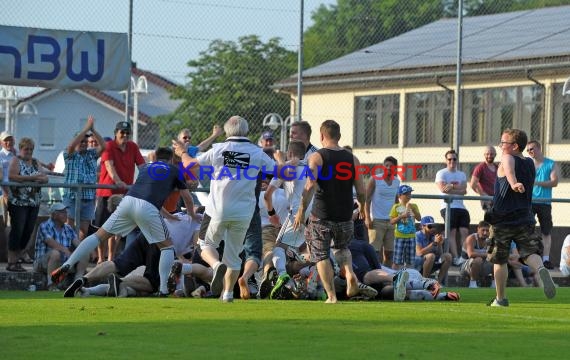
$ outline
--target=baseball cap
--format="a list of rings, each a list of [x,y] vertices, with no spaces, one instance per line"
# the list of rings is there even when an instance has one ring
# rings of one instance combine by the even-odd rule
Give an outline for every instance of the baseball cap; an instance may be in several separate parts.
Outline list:
[[[63,203],[55,203],[50,206],[50,213],[52,213],[56,211],[61,211],[67,209],[67,205],[66,207]]]
[[[422,226],[433,224],[435,224],[434,218],[431,216],[425,216],[421,218],[421,222],[420,220]]]
[[[262,139],[267,140],[271,139],[272,141],[273,137],[273,133],[270,131],[264,131],[262,135]]]
[[[411,186],[407,185],[401,185],[398,189],[398,195],[409,193],[411,193],[413,190]]]
[[[130,131],[131,131],[131,126],[129,122],[125,121],[121,121],[116,124],[115,131],[123,130]]]
[[[13,135],[11,133],[4,131],[0,134],[0,140],[3,141],[7,138],[9,137],[13,137]]]

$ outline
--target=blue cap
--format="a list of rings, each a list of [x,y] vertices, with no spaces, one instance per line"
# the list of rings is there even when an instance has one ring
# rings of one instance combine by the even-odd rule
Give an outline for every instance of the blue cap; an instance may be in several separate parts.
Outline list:
[[[262,139],[267,140],[271,139],[272,141],[273,139],[273,133],[270,131],[264,131],[262,135]]]
[[[431,216],[425,216],[421,218],[421,222],[420,220],[422,226],[433,224],[435,224],[434,218]]]
[[[406,194],[407,193],[411,193],[413,190],[411,186],[405,185],[401,185],[398,189],[398,195]]]

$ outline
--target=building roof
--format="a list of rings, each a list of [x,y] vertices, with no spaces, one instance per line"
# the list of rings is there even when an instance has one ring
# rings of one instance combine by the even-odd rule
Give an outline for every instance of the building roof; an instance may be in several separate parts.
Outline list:
[[[467,66],[494,63],[511,63],[526,60],[566,57],[570,57],[570,21],[570,6],[561,6],[481,16],[467,17],[463,18],[463,27],[462,64]],[[303,71],[303,79],[349,76],[374,72],[391,72],[424,68],[439,69],[455,65],[457,60],[457,18],[442,19],[382,42],[354,52],[318,66]],[[288,87],[290,82],[296,79],[296,75],[278,84],[274,87]]]

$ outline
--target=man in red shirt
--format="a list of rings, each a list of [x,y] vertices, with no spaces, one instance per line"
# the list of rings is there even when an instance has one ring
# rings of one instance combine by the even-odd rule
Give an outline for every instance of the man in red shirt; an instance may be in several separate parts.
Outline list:
[[[138,145],[134,142],[129,140],[131,133],[131,124],[125,120],[117,123],[115,130],[114,139],[106,143],[105,150],[101,156],[101,170],[99,180],[99,184],[112,185],[117,185],[119,189],[106,189],[100,188],[96,190],[97,201],[94,224],[93,225],[98,228],[106,221],[110,214],[107,208],[107,202],[109,197],[114,194],[126,194],[128,185],[132,185],[134,181],[135,166],[141,166],[146,162],[140,152]],[[105,262],[105,252],[108,251],[108,260],[113,260],[115,243],[114,237],[110,237],[108,243],[108,250],[104,244],[100,244],[98,248],[98,262]]]

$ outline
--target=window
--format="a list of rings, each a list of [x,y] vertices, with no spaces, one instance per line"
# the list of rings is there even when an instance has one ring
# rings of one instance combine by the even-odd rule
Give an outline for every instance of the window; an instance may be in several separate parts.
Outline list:
[[[555,84],[553,88],[553,109],[552,132],[551,141],[554,143],[570,143],[570,96],[563,96],[562,93],[563,83]]]
[[[354,141],[355,147],[395,147],[398,143],[399,115],[399,95],[395,94],[393,95],[388,95],[357,97],[355,100],[355,137]]]
[[[55,137],[54,130],[56,126],[54,118],[41,118],[39,122],[39,132],[38,137],[39,139],[38,144],[40,149],[55,149]]]
[[[462,139],[462,144],[471,145],[483,145],[496,143],[505,128],[519,128],[525,131],[530,139],[541,139],[543,129],[544,109],[543,105],[544,91],[543,87],[537,85],[516,87],[469,90],[465,91],[464,101]]]
[[[442,145],[450,143],[450,135],[452,120],[452,105],[453,97],[450,92],[429,92],[409,94],[407,98],[406,140],[407,146],[417,146]]]

